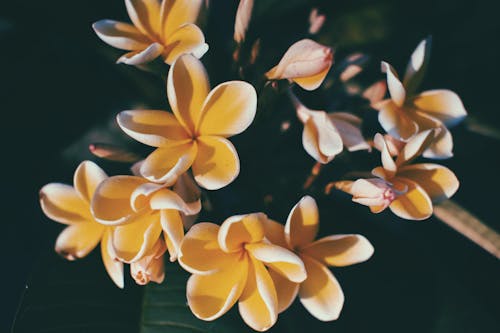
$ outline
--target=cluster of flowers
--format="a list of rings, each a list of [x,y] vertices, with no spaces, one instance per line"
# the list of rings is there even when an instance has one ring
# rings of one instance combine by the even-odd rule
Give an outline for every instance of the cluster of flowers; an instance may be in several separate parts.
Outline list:
[[[109,275],[118,287],[124,287],[124,264],[130,264],[131,275],[138,284],[164,281],[164,253],[192,274],[187,283],[188,306],[199,319],[213,320],[224,314],[237,302],[242,319],[253,329],[263,331],[273,326],[279,313],[287,309],[297,296],[308,311],[320,320],[329,321],[338,318],[344,302],[342,290],[327,266],[344,266],[366,261],[373,253],[373,247],[364,236],[354,234],[329,236],[316,240],[319,222],[318,208],[313,197],[305,196],[293,207],[284,225],[269,219],[263,212],[229,217],[220,226],[213,223],[194,223],[202,207],[200,189],[217,190],[231,183],[239,175],[240,165],[236,149],[228,138],[244,131],[251,125],[257,110],[257,95],[253,85],[242,81],[225,82],[211,89],[206,71],[199,58],[208,50],[202,31],[194,24],[201,6],[201,0],[124,0],[133,24],[105,20],[95,23],[93,27],[99,37],[111,46],[129,51],[117,61],[131,65],[142,65],[160,57],[170,66],[166,83],[168,100],[173,113],[157,110],[128,110],[118,114],[117,121],[122,130],[137,141],[156,148],[147,158],[132,167],[133,175],[109,176],[93,162],[83,161],[76,170],[73,187],[55,182],[41,188],[40,202],[44,213],[53,220],[68,225],[57,238],[55,250],[71,261],[84,257],[100,243],[103,263]],[[338,181],[331,185],[354,195],[352,199],[378,213],[388,207],[398,216],[409,219],[424,219],[432,215],[432,203],[450,197],[458,189],[458,180],[450,170],[437,164],[410,164],[417,157],[447,158],[451,156],[452,142],[447,127],[460,121],[466,114],[460,99],[450,91],[440,90],[414,94],[428,59],[428,43],[424,40],[414,53],[402,84],[392,67],[384,62],[381,67],[386,74],[391,99],[372,103],[379,112],[379,121],[388,134],[377,134],[371,142],[366,141],[360,130],[361,119],[347,112],[328,113],[307,108],[289,91],[299,119],[304,123],[303,144],[307,153],[323,165],[329,162],[346,147],[350,151],[376,148],[381,151],[382,165],[371,171],[376,178]],[[321,85],[333,63],[333,50],[306,38],[292,45],[277,65],[265,74],[269,80],[288,80],[307,90],[314,90]],[[250,20],[253,1],[241,0],[235,24],[235,41],[242,42]]]

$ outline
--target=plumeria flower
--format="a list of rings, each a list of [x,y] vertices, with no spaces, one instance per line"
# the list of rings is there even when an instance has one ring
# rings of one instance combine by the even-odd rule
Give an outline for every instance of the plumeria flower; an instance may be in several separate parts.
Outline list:
[[[459,182],[454,173],[446,167],[436,164],[429,163],[409,164],[412,160],[419,156],[431,144],[434,137],[433,130],[427,130],[418,134],[408,141],[397,157],[396,162],[391,156],[388,145],[381,133],[375,136],[376,145],[382,148],[381,154],[382,166],[372,169],[372,174],[379,178],[378,182],[374,179],[358,180],[352,184],[345,182],[336,187],[354,195],[353,200],[361,204],[369,206],[372,212],[378,213],[389,207],[392,212],[401,218],[413,220],[422,220],[431,216],[433,211],[433,204],[449,198],[458,190]]]
[[[209,81],[205,69],[200,61],[191,55],[182,55],[172,66],[169,72],[167,82],[167,95],[173,114],[165,111],[151,110],[122,111],[117,117],[118,124],[126,133],[138,141],[157,148],[145,160],[139,168],[142,176],[153,182],[169,185],[173,184],[177,178],[191,167],[196,182],[201,186],[210,190],[222,188],[232,182],[238,176],[240,168],[239,159],[235,148],[227,138],[242,132],[251,124],[255,116],[257,101],[257,95],[252,85],[242,81],[231,81],[220,84],[210,91]]]
[[[141,177],[133,176],[115,176],[107,179],[100,184],[95,191],[91,204],[91,209],[97,221],[102,224],[115,227],[111,235],[111,241],[117,257],[122,261],[128,263],[133,263],[152,253],[155,245],[163,233],[166,245],[169,252],[171,261],[176,261],[180,243],[184,235],[184,228],[182,215],[195,215],[201,210],[201,203],[199,198],[188,200],[172,190],[161,184],[152,183]]]
[[[126,7],[130,18],[134,25],[111,20],[102,20],[93,24],[93,28],[99,38],[108,44],[119,49],[130,51],[118,59],[117,63],[123,63],[131,65],[140,65],[151,61],[161,56],[167,64],[172,64],[181,54],[191,53],[198,57],[202,56],[208,49],[203,33],[194,23],[198,16],[202,0],[125,0]]]
[[[342,152],[344,145],[350,151],[369,150],[370,146],[365,140],[360,129],[362,120],[358,117],[352,114],[345,112],[339,112],[327,113],[324,111],[311,110],[304,106],[292,92],[288,92],[294,105],[298,118],[304,124],[304,128],[302,138],[303,145],[306,152],[318,162],[324,164],[329,163],[337,155]]]
[[[298,295],[301,303],[316,318],[323,321],[330,321],[338,318],[342,309],[344,301],[344,294],[337,280],[328,267],[342,267],[366,261],[372,256],[374,249],[370,242],[363,236],[355,234],[332,235],[315,240],[319,227],[319,214],[317,204],[311,196],[305,196],[293,207],[289,215],[285,226],[272,220],[267,220],[265,224],[265,235],[272,243],[292,250],[303,260],[307,274],[307,279],[300,283],[285,279],[280,271],[271,267],[270,273],[276,287],[279,304],[279,312],[286,310]]]
[[[163,282],[165,276],[164,269],[164,260],[163,256],[167,248],[164,241],[160,238],[153,247],[148,254],[139,260],[130,264],[130,271],[133,278],[137,284],[142,285],[146,285],[151,281],[155,282],[159,284]]]
[[[456,124],[464,119],[467,113],[458,95],[450,90],[432,90],[423,92],[415,95],[415,91],[427,66],[430,50],[430,40],[424,40],[417,47],[410,59],[403,82],[400,81],[394,68],[386,62],[382,62],[382,70],[387,76],[387,82],[390,98],[378,103],[374,107],[379,110],[378,118],[381,125],[388,134],[400,140],[407,141],[418,133],[428,129],[439,128],[440,130],[437,137],[424,153],[423,157],[432,158],[447,158],[452,156],[453,143],[451,135],[447,128]]]
[[[277,319],[278,311],[278,300],[276,290],[271,277],[265,266],[273,269],[282,274],[283,278],[298,283],[302,282],[307,276],[301,259],[285,248],[269,243],[264,237],[264,227],[267,217],[261,213],[255,213],[230,217],[221,226],[211,223],[203,223],[195,224],[186,235],[181,245],[181,253],[179,257],[179,262],[183,268],[193,274],[189,279],[187,285],[187,297],[189,306],[196,317],[205,320],[215,320],[224,314],[238,301],[239,311],[245,323],[255,330],[264,331],[273,326]]]
[[[43,212],[51,219],[67,226],[56,239],[55,251],[70,261],[85,257],[89,253],[100,243],[102,259],[107,272],[115,284],[120,288],[124,287],[123,264],[117,260],[111,241],[111,234],[114,228],[105,226],[97,222],[91,213],[90,202],[97,186],[108,177],[104,171],[91,161],[84,161],[77,168],[74,175],[74,187],[58,183],[47,184],[40,191],[40,202]]]
[[[321,45],[310,39],[303,39],[290,46],[279,63],[265,74],[269,80],[276,80],[287,79],[294,82],[304,89],[309,91],[317,89],[322,83],[329,71],[333,63],[333,52],[331,48]]]

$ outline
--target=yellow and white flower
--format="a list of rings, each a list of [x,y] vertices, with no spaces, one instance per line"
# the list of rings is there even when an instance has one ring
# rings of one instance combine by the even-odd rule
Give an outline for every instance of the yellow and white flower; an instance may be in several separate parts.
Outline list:
[[[91,199],[98,185],[108,178],[104,171],[91,161],[84,161],[77,168],[74,175],[74,187],[58,183],[47,184],[40,191],[40,202],[43,212],[51,219],[68,226],[58,236],[55,247],[55,251],[70,261],[84,257],[89,253],[100,243],[103,263],[110,277],[118,287],[123,288],[124,284],[123,269],[123,264],[117,260],[111,241],[112,227],[105,226],[97,222],[91,213],[90,205]]]
[[[429,129],[439,129],[437,136],[422,155],[428,158],[448,158],[452,156],[453,142],[452,137],[447,127],[455,125],[464,119],[467,113],[458,95],[450,90],[432,90],[423,92],[415,95],[415,91],[427,66],[430,47],[430,40],[424,40],[418,46],[414,52],[408,65],[403,82],[400,81],[394,68],[386,62],[382,62],[382,70],[387,76],[387,82],[390,98],[373,105],[379,112],[379,122],[386,132],[397,139],[408,141],[416,134]]]
[[[205,42],[204,34],[194,23],[198,16],[202,0],[125,0],[126,7],[132,24],[110,20],[102,20],[94,23],[92,27],[100,39],[112,46],[129,52],[119,58],[117,62],[132,65],[140,65],[151,61],[161,56],[167,64],[172,64],[181,54],[190,53],[200,58],[208,50],[208,46]]]
[[[319,214],[317,204],[311,196],[305,196],[294,206],[289,215],[285,226],[272,220],[267,220],[264,225],[267,239],[274,244],[287,248],[296,253],[304,263],[308,278],[302,282],[285,279],[282,272],[270,266],[270,273],[276,287],[279,304],[279,312],[286,310],[298,295],[301,303],[316,318],[323,321],[330,321],[338,318],[342,309],[344,301],[344,295],[339,283],[328,267],[341,267],[363,262],[369,259],[375,250],[369,241],[363,236],[355,234],[332,235],[315,240],[319,227]]]
[[[221,188],[229,184],[238,176],[240,169],[239,159],[235,148],[227,138],[242,132],[252,123],[256,113],[257,97],[255,90],[249,83],[241,81],[231,81],[222,83],[211,90],[205,69],[200,61],[191,55],[182,55],[172,66],[169,72],[167,82],[167,95],[173,114],[165,111],[151,110],[141,110],[123,111],[117,117],[118,124],[127,134],[140,142],[158,148],[145,159],[140,168],[141,175],[153,182],[171,185],[177,180],[178,176],[184,173],[191,167],[196,182],[202,187],[212,190]]]
[[[285,248],[269,243],[265,238],[264,224],[268,218],[262,213],[255,213],[230,217],[221,226],[211,223],[200,223],[193,226],[186,235],[181,245],[181,253],[179,257],[179,262],[182,267],[193,274],[189,279],[187,285],[187,296],[189,307],[198,318],[205,320],[214,320],[223,315],[237,302],[240,313],[247,325],[258,331],[264,331],[273,326],[277,319],[278,313],[278,296],[270,274],[265,266],[270,268],[282,274],[283,278],[298,283],[302,282],[307,276],[301,259]]]

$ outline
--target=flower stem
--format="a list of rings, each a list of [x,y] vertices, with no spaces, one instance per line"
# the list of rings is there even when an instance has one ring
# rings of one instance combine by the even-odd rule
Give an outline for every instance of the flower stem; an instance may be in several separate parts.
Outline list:
[[[462,207],[453,201],[449,200],[434,206],[434,214],[437,218],[493,255],[498,259],[500,259],[500,234],[488,226]]]

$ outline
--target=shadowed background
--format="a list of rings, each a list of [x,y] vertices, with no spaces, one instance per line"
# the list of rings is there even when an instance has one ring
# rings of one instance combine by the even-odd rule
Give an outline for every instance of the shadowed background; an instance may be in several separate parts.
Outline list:
[[[1,274],[2,296],[1,331],[8,331],[23,294],[34,299],[32,306],[22,308],[18,332],[32,332],[38,320],[41,332],[45,321],[63,322],[73,315],[83,321],[102,320],[109,326],[72,328],[72,332],[103,331],[136,332],[142,290],[128,281],[126,291],[118,291],[106,276],[97,253],[76,263],[66,263],[53,252],[53,244],[62,227],[44,217],[38,205],[38,190],[49,181],[71,183],[73,172],[80,160],[91,157],[85,150],[86,144],[98,140],[106,140],[114,115],[120,111],[140,106],[167,108],[162,78],[114,62],[120,53],[100,41],[91,30],[91,23],[104,18],[128,21],[122,0],[43,1],[5,1],[0,3],[0,110],[2,122],[2,250],[4,255]],[[318,198],[322,221],[335,221],[334,231],[362,233],[373,242],[377,253],[367,264],[335,270],[346,295],[347,301],[341,318],[331,326],[338,332],[382,331],[387,332],[491,332],[500,330],[498,301],[500,272],[498,261],[438,221],[414,222],[399,221],[389,214],[371,215],[360,206],[342,214],[357,216],[356,222],[338,221],[338,214],[327,209],[331,198]],[[498,80],[500,73],[498,40],[500,24],[493,1],[432,0],[412,1],[294,1],[279,5],[282,1],[269,1],[269,11],[259,14],[262,25],[256,33],[267,33],[275,61],[298,36],[292,32],[305,31],[310,8],[316,5],[327,15],[327,22],[317,40],[335,47],[340,55],[359,50],[372,55],[375,63],[383,58],[401,71],[418,42],[429,34],[434,37],[430,66],[422,88],[447,88],[459,93],[471,118],[493,128],[500,128],[498,113]],[[443,163],[453,169],[461,181],[461,187],[454,199],[495,229],[500,230],[497,209],[499,139],[473,133],[464,125],[453,130],[456,157]],[[236,1],[211,1],[213,10],[207,21],[206,37],[211,49],[203,59],[210,71],[212,84],[234,78],[227,68],[231,60],[231,40]],[[272,217],[284,221],[289,210],[302,194],[293,193],[270,211]],[[230,202],[219,214],[221,218],[237,212],[243,206],[247,212],[261,208],[246,202]],[[114,164],[98,162],[111,172],[124,172],[125,168]],[[300,128],[292,129],[297,150],[305,155],[300,144]],[[292,320],[301,309],[296,306],[282,317]],[[116,305],[110,314],[101,311],[106,301]],[[318,325],[308,315],[298,326]],[[239,149],[242,160],[242,177],[245,177],[245,153]],[[39,299],[52,299],[52,310]],[[227,190],[214,195],[226,201]],[[89,297],[77,300],[72,294]]]

